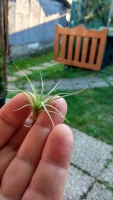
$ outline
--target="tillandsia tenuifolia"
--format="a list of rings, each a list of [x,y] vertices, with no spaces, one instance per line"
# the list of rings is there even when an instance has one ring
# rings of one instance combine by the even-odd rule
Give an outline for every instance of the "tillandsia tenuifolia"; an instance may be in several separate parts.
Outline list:
[[[35,122],[38,114],[39,113],[43,111],[46,112],[52,123],[53,128],[54,127],[54,123],[50,114],[50,113],[54,113],[58,115],[64,119],[69,123],[69,121],[64,117],[60,111],[50,104],[52,101],[60,98],[73,95],[78,93],[87,88],[85,88],[77,92],[73,93],[58,93],[54,95],[53,93],[58,90],[60,86],[57,85],[59,85],[59,81],[45,96],[44,93],[44,84],[41,73],[40,74],[42,86],[40,94],[39,95],[34,85],[33,84],[24,72],[23,72],[16,66],[15,66],[26,78],[30,84],[33,93],[32,93],[28,91],[20,90],[19,88],[13,87],[9,87],[10,89],[10,91],[16,91],[24,94],[25,96],[28,100],[29,104],[24,105],[23,107],[19,108],[16,110],[14,111],[17,111],[24,108],[25,107],[30,106],[32,110],[33,116],[33,123]]]

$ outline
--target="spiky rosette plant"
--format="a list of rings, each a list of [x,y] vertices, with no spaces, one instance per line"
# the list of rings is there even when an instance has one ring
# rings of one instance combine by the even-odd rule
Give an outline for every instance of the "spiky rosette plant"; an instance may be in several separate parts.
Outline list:
[[[64,97],[73,95],[78,93],[84,90],[85,88],[80,91],[74,93],[68,94],[70,93],[58,93],[54,95],[53,93],[57,91],[58,90],[60,86],[57,85],[59,85],[59,81],[45,96],[44,93],[44,83],[42,77],[40,72],[40,74],[42,86],[40,94],[39,95],[35,87],[28,77],[20,70],[16,67],[24,76],[25,76],[29,83],[30,83],[31,87],[33,93],[29,92],[30,91],[25,91],[21,90],[18,88],[13,87],[9,87],[10,89],[10,91],[16,91],[24,94],[26,98],[27,98],[29,103],[20,108],[17,109],[16,111],[17,111],[24,108],[25,107],[30,106],[32,110],[33,116],[33,123],[35,122],[37,117],[38,113],[42,112],[46,112],[52,123],[52,124],[54,128],[54,123],[50,114],[50,113],[54,113],[58,115],[64,119],[69,123],[69,121],[63,116],[61,112],[53,106],[50,103],[54,100]],[[52,110],[49,109],[53,108],[52,109]]]

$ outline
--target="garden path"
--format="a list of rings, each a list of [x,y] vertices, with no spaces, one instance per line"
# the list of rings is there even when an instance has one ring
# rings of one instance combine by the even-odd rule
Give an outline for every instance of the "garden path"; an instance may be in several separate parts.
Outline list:
[[[45,91],[47,91],[51,89],[59,80],[61,84],[60,90],[78,90],[82,89],[86,87],[91,88],[108,87],[113,85],[113,76],[107,76],[107,80],[106,80],[101,77],[94,75],[93,75],[89,77],[82,77],[70,79],[65,78],[58,80],[54,80],[54,78],[53,76],[53,80],[47,80],[45,86]],[[57,63],[52,60],[52,61],[44,63],[39,66],[33,66],[28,68],[30,69],[22,70],[26,75],[31,74],[32,74],[33,71],[40,70],[43,72],[43,69],[46,69],[48,67],[56,67],[56,65]],[[12,85],[13,80],[14,82],[20,75],[22,78],[22,74],[18,71],[13,74],[13,77],[9,76],[8,77],[8,85]],[[33,83],[37,88],[37,90],[41,88],[41,82],[39,81],[34,81]],[[24,89],[26,89],[30,90],[30,86],[29,83],[27,83],[24,85]]]

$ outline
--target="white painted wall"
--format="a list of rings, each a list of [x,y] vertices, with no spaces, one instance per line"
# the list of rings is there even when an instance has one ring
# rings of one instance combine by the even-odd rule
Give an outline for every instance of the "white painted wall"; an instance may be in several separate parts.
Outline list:
[[[54,39],[55,27],[57,23],[59,23],[64,26],[66,26],[66,8],[60,3],[55,1],[49,0],[13,0],[9,0],[9,39],[10,53],[9,57],[13,59],[13,58],[17,58],[23,56],[25,56],[36,53],[36,52],[40,51],[45,48],[46,50],[46,43],[48,49],[49,42],[52,46]],[[29,49],[31,43],[33,48]],[[34,47],[36,47],[35,50],[34,52]],[[23,49],[22,51],[20,50]]]

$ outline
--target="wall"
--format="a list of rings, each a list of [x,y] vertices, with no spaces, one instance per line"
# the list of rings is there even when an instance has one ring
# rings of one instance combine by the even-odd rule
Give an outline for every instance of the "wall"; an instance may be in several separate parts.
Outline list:
[[[54,35],[55,31],[55,25],[58,23],[62,25],[62,26],[66,26],[66,8],[64,7],[62,3],[50,0],[9,0],[9,53],[9,58],[11,59],[15,59],[21,57],[25,57],[29,55],[35,54],[42,53],[42,51],[48,50],[49,48],[53,48]]]

